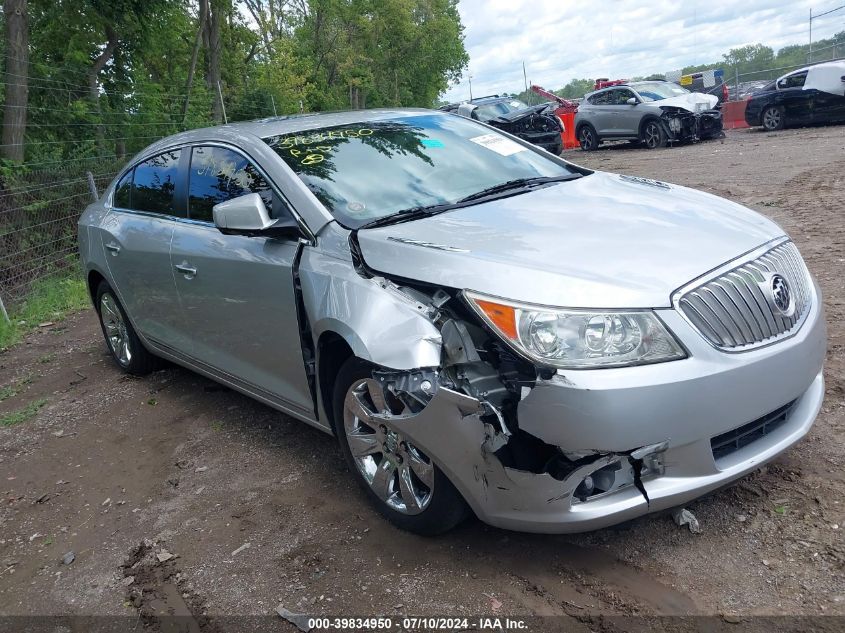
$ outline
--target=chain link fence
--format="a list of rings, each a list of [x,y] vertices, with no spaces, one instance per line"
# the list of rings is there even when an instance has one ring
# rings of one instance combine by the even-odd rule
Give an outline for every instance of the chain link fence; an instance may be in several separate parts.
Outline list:
[[[68,161],[24,164],[0,172],[0,304],[5,304],[4,312],[11,305],[23,299],[34,282],[55,274],[68,273],[78,266],[77,247],[77,223],[81,213],[93,198],[88,177],[89,172],[98,191],[102,191],[117,173],[122,163],[111,156],[86,158]]]

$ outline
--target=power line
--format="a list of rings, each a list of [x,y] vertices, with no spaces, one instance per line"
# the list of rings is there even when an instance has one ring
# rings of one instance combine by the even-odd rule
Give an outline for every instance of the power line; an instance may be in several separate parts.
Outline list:
[[[812,14],[811,19],[816,19],[827,15],[845,8],[845,4],[835,8],[819,14],[813,15]]]
[[[118,141],[153,139],[158,139],[163,138],[160,136],[143,136],[139,137],[123,137],[103,139],[66,140],[56,141],[35,141],[22,143],[26,145],[65,144],[71,143],[76,144],[90,141],[93,142],[100,142],[104,143]],[[0,147],[15,146],[21,145],[21,143],[11,143],[7,144],[0,144]]]

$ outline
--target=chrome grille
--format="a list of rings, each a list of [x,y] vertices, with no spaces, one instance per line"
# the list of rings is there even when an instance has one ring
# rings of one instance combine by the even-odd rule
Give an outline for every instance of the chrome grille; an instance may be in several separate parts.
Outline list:
[[[789,335],[800,326],[809,311],[811,301],[810,278],[800,255],[793,242],[788,241],[778,245],[757,258],[739,265],[684,293],[678,302],[678,306],[686,317],[714,346],[731,351],[739,351],[765,344]],[[776,308],[768,284],[775,273],[787,280],[792,296],[792,308],[784,314]]]

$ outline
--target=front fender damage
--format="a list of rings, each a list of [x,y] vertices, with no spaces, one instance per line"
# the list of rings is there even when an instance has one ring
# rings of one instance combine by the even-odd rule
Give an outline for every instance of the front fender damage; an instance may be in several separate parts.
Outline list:
[[[596,443],[560,442],[560,429],[572,424],[565,415],[556,415],[546,407],[537,421],[523,418],[524,405],[554,387],[563,402],[576,386],[550,369],[536,366],[510,348],[478,318],[459,290],[435,287],[371,269],[363,259],[354,231],[349,240],[355,274],[345,280],[350,289],[367,290],[365,314],[389,328],[366,327],[373,379],[381,386],[385,401],[395,404],[378,416],[379,423],[394,429],[430,458],[452,482],[480,518],[497,525],[552,525],[562,516],[571,516],[576,505],[628,488],[645,506],[649,502],[643,480],[663,471],[662,458],[668,442],[628,446],[613,445],[612,433],[583,429],[569,429],[569,436],[589,435]],[[402,321],[392,316],[388,303],[414,323],[413,329],[395,328]],[[346,300],[331,302],[336,306],[362,306],[353,293],[338,291]],[[356,309],[336,320],[361,323]],[[410,348],[421,362],[415,366],[408,365]]]
[[[650,502],[642,479],[662,472],[662,455],[668,447],[666,441],[644,446],[625,447],[602,445],[599,432],[594,446],[556,441],[567,424],[566,416],[545,415],[539,424],[520,418],[523,403],[532,401],[532,392],[541,385],[540,394],[552,384],[553,371],[536,367],[516,355],[473,318],[459,293],[403,286],[397,282],[397,288],[419,303],[428,305],[432,324],[439,329],[442,346],[439,366],[407,370],[376,368],[372,375],[389,397],[403,401],[403,415],[385,416],[384,422],[405,436],[437,464],[482,519],[520,514],[522,520],[533,512],[568,511],[574,505],[628,487],[638,490],[646,504]]]

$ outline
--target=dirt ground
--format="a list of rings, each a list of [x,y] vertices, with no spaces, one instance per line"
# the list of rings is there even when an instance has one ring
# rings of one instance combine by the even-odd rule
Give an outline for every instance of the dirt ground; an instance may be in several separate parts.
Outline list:
[[[191,616],[191,631],[210,628],[206,617],[227,614],[274,616],[281,630],[295,629],[273,613],[279,603],[294,613],[344,615],[559,615],[574,630],[618,630],[620,626],[599,615],[664,614],[727,614],[722,623],[761,614],[845,614],[845,467],[845,292],[845,126],[778,132],[734,131],[723,140],[656,151],[617,146],[590,153],[566,152],[566,158],[592,168],[650,177],[699,188],[742,202],[775,219],[792,235],[824,291],[829,328],[826,401],[814,429],[797,447],[731,488],[688,506],[702,524],[700,535],[679,527],[666,515],[650,516],[613,529],[571,536],[528,535],[497,530],[472,519],[448,535],[426,539],[396,530],[377,516],[347,473],[334,439],[183,369],[170,368],[141,379],[124,376],[108,357],[92,310],[37,332],[0,357],[0,386],[17,393],[0,402],[0,415],[47,399],[34,417],[0,432],[0,614],[99,614],[131,616],[149,624],[151,616],[167,612]],[[72,551],[73,563],[61,562]]]

